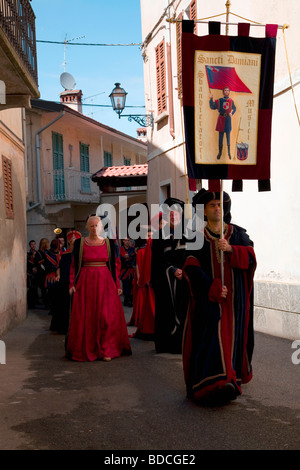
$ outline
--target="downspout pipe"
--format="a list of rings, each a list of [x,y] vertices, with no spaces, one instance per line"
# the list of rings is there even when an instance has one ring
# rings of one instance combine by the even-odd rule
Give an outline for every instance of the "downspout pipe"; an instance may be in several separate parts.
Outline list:
[[[35,139],[35,150],[36,162],[37,184],[37,202],[27,208],[27,212],[32,211],[30,210],[34,209],[40,205],[42,200],[41,179],[40,153],[40,142],[39,138],[41,133],[52,125],[64,116],[65,112],[66,111],[62,111],[62,113],[50,122],[45,126],[36,132]]]

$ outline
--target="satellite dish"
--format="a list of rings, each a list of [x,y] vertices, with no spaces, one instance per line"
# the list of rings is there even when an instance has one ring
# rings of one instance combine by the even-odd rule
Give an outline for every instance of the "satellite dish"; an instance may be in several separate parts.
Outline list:
[[[60,81],[61,85],[66,89],[64,90],[69,90],[74,89],[76,83],[75,80],[72,75],[66,72],[65,72],[60,75]]]

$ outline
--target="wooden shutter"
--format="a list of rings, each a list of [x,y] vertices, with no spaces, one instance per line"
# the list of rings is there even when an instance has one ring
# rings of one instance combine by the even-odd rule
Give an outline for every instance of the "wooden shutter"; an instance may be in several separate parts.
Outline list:
[[[81,180],[81,190],[84,192],[89,192],[91,191],[90,186],[90,179],[89,175],[85,175],[84,173],[89,173],[89,146],[85,144],[81,143],[80,144],[80,160]]]
[[[89,146],[85,144],[80,143],[80,169],[82,172],[86,172],[89,173]]]
[[[14,209],[13,196],[12,173],[12,164],[11,160],[2,155],[2,170],[3,174],[4,194],[4,200],[5,204],[6,218],[10,218],[10,219],[14,218]]]
[[[52,132],[53,162],[53,169],[56,170],[64,169],[63,145],[63,136],[60,134],[53,132]]]
[[[60,200],[65,200],[65,189],[64,166],[63,143],[63,136],[60,134],[52,132],[52,142],[53,164],[53,175],[54,191],[55,199]]]
[[[164,38],[158,45],[155,50],[156,62],[156,68],[157,90],[157,111],[158,115],[167,110],[166,86],[166,71],[165,48],[165,43]]]
[[[111,167],[112,165],[112,154],[110,152],[104,151],[104,166],[107,167]]]
[[[194,0],[190,3],[189,8],[189,14],[190,20],[196,20],[197,18],[197,0]],[[194,32],[196,35],[197,31],[197,25],[195,22],[194,28]]]
[[[183,14],[181,13],[178,17],[179,22],[176,23],[176,33],[177,53],[177,67],[178,87],[178,98],[180,99],[182,96],[182,54],[181,50],[182,38],[182,24]]]

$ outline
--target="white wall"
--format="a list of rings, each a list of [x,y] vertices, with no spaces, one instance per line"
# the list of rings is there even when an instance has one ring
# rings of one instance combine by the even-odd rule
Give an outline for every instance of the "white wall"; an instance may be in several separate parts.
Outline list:
[[[268,24],[289,25],[286,30],[279,29],[277,37],[273,110],[271,160],[271,192],[258,192],[258,181],[244,181],[244,190],[240,193],[231,193],[231,181],[224,182],[224,190],[231,194],[232,202],[232,221],[246,228],[255,245],[258,264],[255,279],[256,327],[262,331],[290,338],[300,337],[300,246],[298,240],[300,213],[300,187],[299,183],[300,157],[299,122],[290,85],[289,66],[290,68],[297,109],[300,115],[300,68],[299,43],[300,15],[299,0],[288,0],[284,2],[280,0],[250,0],[246,2],[232,0],[230,11],[238,16],[230,15],[229,22],[236,23],[249,20],[257,23]],[[172,187],[177,189],[173,196],[186,195],[183,163],[184,154],[183,147],[179,145],[182,140],[180,102],[177,97],[177,59],[175,25],[170,25],[164,20],[155,30],[151,30],[159,19],[167,3],[172,5],[171,14],[176,17],[189,6],[190,0],[164,2],[141,0],[143,40],[148,37],[151,31],[151,40],[145,50],[147,56],[144,65],[146,103],[156,104],[156,84],[154,50],[164,35],[171,42],[173,90],[168,90],[173,96],[175,119],[175,139],[173,143],[179,144],[172,151],[172,140],[168,134],[168,125],[160,132],[156,126],[152,135],[148,131],[149,147],[149,175],[148,200],[158,203],[159,184],[168,174],[172,181]],[[198,19],[224,14],[210,20],[225,22],[225,0],[215,0],[209,3],[197,0]],[[264,26],[250,26],[250,36],[263,37],[265,33]],[[197,35],[208,35],[208,24],[197,24]],[[229,26],[229,35],[237,35],[237,26]],[[225,25],[221,26],[221,34],[225,34]],[[207,188],[207,181],[203,181],[203,186]]]

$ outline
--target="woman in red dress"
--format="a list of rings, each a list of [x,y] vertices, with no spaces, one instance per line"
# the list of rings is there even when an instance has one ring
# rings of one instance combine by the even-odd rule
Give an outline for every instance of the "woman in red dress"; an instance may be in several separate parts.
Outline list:
[[[108,361],[118,356],[131,354],[131,350],[123,308],[120,298],[121,291],[118,273],[116,268],[115,245],[113,240],[99,236],[102,228],[100,217],[96,216],[90,216],[87,221],[88,237],[76,240],[74,246],[74,254],[70,274],[70,293],[73,297],[70,323],[66,346],[67,354],[71,359],[78,361],[93,361],[97,359]]]
[[[138,327],[132,337],[147,339],[153,339],[154,337],[155,298],[154,297],[154,292],[150,283],[151,277],[151,248],[152,242],[151,231],[148,235],[149,237],[145,246],[140,248],[137,252],[136,257],[136,264],[133,295],[133,312],[130,321],[128,325]]]

